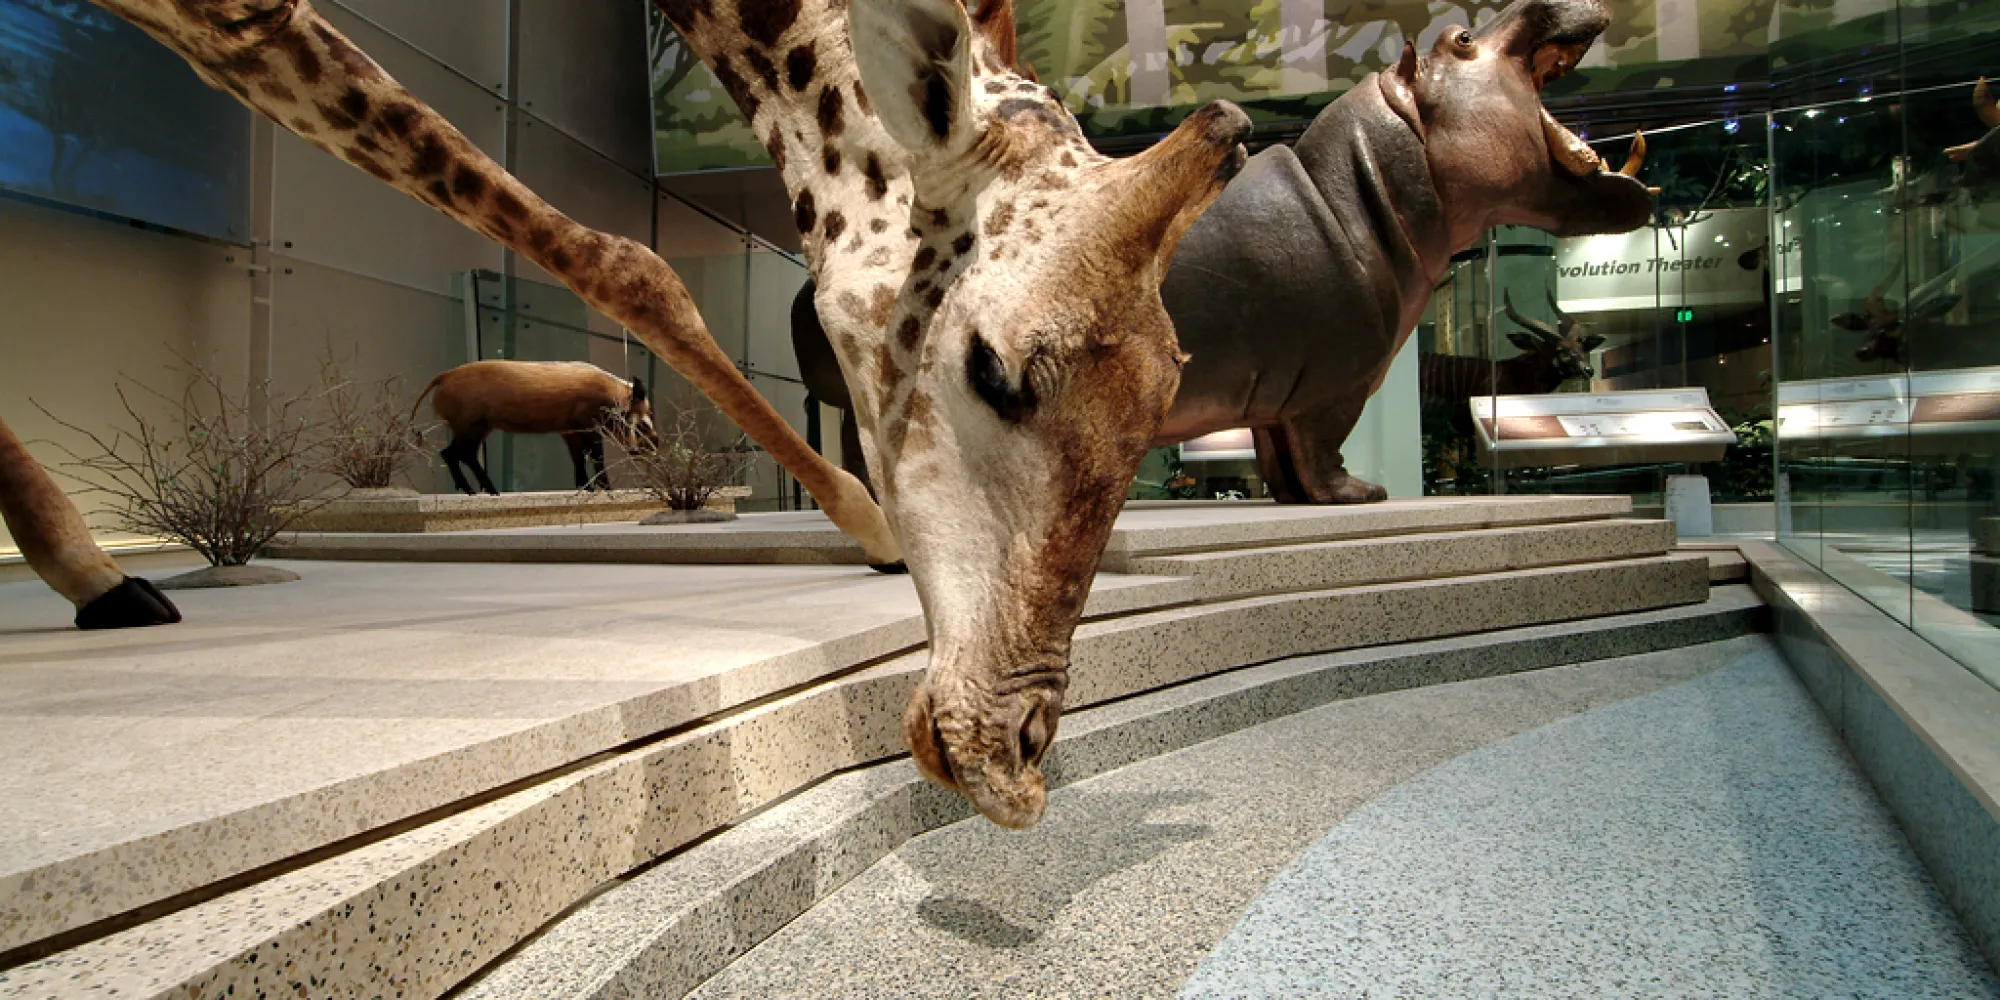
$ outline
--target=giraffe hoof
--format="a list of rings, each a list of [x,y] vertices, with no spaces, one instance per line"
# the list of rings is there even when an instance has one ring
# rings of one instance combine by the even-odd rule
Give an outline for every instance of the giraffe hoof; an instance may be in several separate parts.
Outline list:
[[[149,581],[143,578],[127,577],[120,584],[91,601],[78,610],[75,619],[76,628],[86,630],[139,627],[181,622],[182,617],[175,605]]]
[[[870,568],[879,573],[887,575],[900,575],[908,573],[908,568],[905,562],[900,560],[890,563],[869,563]]]

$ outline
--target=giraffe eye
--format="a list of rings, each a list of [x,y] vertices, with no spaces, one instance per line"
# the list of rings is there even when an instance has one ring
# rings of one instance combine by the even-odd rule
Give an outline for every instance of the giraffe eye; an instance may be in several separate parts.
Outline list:
[[[1013,383],[997,353],[976,330],[972,335],[967,358],[967,379],[976,394],[1002,418],[1011,422],[1021,421],[1034,408],[1035,398],[1032,389]]]

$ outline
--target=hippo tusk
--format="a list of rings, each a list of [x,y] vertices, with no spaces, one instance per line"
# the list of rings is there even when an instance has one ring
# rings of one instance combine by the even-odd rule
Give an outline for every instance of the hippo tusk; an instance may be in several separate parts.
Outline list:
[[[1558,164],[1577,177],[1586,177],[1601,170],[1603,165],[1598,155],[1581,139],[1557,122],[1544,107],[1541,112],[1542,125],[1552,156]]]
[[[1643,165],[1647,150],[1647,144],[1642,131],[1635,131],[1626,162],[1622,166],[1618,172],[1628,177],[1636,179]]]
[[[1973,93],[1973,104],[1980,121],[1990,128],[2000,127],[2000,102],[1997,102],[1990,90],[1986,78],[1981,77],[1976,84]]]

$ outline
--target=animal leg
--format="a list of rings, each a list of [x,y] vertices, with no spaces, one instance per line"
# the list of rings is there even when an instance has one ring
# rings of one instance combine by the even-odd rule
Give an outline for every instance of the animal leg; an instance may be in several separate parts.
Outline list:
[[[1295,478],[1298,498],[1279,502],[1326,504],[1374,503],[1388,499],[1385,488],[1348,474],[1339,449],[1358,421],[1366,401],[1365,397],[1349,404],[1296,414],[1285,423],[1284,436],[1287,445],[1288,465]]]
[[[501,495],[499,490],[494,486],[480,457],[479,449],[475,446],[466,453],[466,460],[472,470],[481,489],[488,494],[495,496]]]
[[[477,495],[477,492],[467,480],[460,466],[477,456],[477,440],[470,440],[465,436],[455,436],[440,453],[457,489],[468,495]]]
[[[607,468],[605,463],[603,438],[601,434],[591,434],[586,437],[586,459],[594,464],[596,472],[589,481],[594,488],[607,492],[611,489]]]
[[[1252,432],[1259,472],[1274,500],[1281,504],[1300,504],[1309,502],[1307,494],[1292,463],[1290,439],[1283,426],[1255,427]]]
[[[587,466],[587,446],[584,433],[576,432],[568,432],[561,435],[572,460],[576,490],[583,490],[592,485]]]
[[[0,421],[0,514],[27,563],[48,585],[76,606],[76,627],[83,629],[136,627],[179,622],[182,618],[176,607],[147,580],[128,576],[96,545],[75,506],[6,426]]]
[[[860,439],[858,420],[852,408],[842,410],[840,436],[843,469],[853,476],[873,492]]]
[[[900,566],[901,550],[881,511],[862,484],[818,455],[753,387],[708,331],[688,290],[668,264],[639,242],[586,228],[558,211],[481,152],[441,115],[408,92],[302,0],[95,0],[100,6],[133,23],[185,58],[201,78],[307,140],[527,258],[554,275],[580,297],[629,329],[685,377],[817,498],[835,525],[861,543],[872,565]]]

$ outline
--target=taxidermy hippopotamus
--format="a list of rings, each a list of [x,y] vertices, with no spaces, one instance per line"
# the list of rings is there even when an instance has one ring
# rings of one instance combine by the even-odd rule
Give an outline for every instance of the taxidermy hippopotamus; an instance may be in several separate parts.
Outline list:
[[[1396,67],[1365,79],[1322,111],[1293,147],[1275,146],[1256,154],[1182,239],[1161,294],[1186,355],[1178,396],[1154,443],[1165,446],[1229,428],[1253,427],[1261,472],[1276,500],[1293,503],[1355,503],[1385,499],[1385,490],[1347,474],[1339,449],[1417,321],[1452,257],[1495,225],[1528,225],[1562,236],[1625,232],[1645,224],[1653,213],[1649,190],[1635,179],[1644,146],[1638,138],[1623,172],[1610,171],[1586,144],[1554,120],[1539,102],[1540,89],[1573,68],[1610,19],[1600,0],[1517,0],[1477,29],[1448,29],[1422,58],[1408,43]],[[810,283],[794,311],[794,340],[808,392],[831,405],[847,395],[810,305]]]

